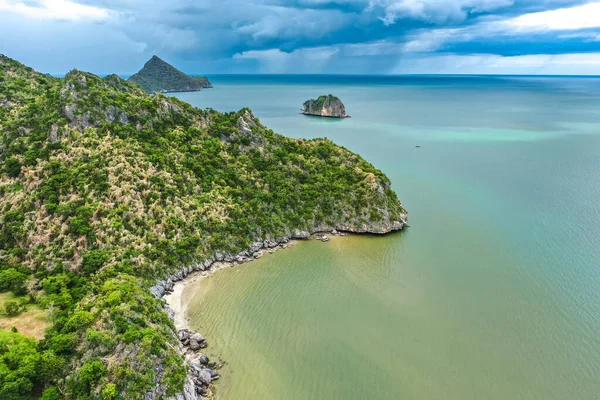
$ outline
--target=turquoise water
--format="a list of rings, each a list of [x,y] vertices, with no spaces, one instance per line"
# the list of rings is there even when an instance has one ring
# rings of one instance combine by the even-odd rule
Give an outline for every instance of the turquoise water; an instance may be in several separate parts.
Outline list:
[[[387,174],[409,213],[411,229],[384,237],[347,237],[325,242],[307,241],[239,268],[225,270],[186,290],[191,299],[191,323],[210,339],[210,352],[228,361],[218,388],[218,399],[590,399],[597,399],[600,392],[600,156],[600,79],[504,77],[365,79],[330,77],[213,77],[214,89],[177,95],[193,105],[227,111],[249,106],[262,123],[280,133],[295,137],[326,137],[360,154]],[[303,101],[329,92],[343,99],[351,119],[335,120],[304,117],[298,113]]]

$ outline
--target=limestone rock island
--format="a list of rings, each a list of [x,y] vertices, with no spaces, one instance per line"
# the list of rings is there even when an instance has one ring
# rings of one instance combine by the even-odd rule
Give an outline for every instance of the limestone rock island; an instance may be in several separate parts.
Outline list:
[[[351,117],[346,114],[345,107],[341,100],[337,97],[330,94],[320,96],[316,99],[311,99],[304,102],[302,109],[302,114],[334,118],[346,118]]]
[[[150,93],[160,92],[164,93],[175,92],[182,92],[199,91],[204,88],[212,88],[212,85],[205,76],[197,77],[188,75],[177,69],[156,56],[153,56],[144,66],[140,71],[129,78],[128,81],[138,84],[143,89]]]

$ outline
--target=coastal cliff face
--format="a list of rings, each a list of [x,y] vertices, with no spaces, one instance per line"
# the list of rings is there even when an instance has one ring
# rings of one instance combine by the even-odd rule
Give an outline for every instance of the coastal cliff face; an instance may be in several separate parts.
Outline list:
[[[314,99],[307,100],[303,105],[302,109],[302,113],[306,115],[310,115],[337,118],[345,118],[349,117],[346,113],[344,105],[339,98],[330,94],[328,95],[319,96],[316,100]]]
[[[406,213],[385,175],[361,157],[327,140],[289,139],[265,128],[249,109],[228,113],[197,109],[184,102],[158,94],[152,95],[115,75],[103,78],[76,70],[61,79],[46,76],[0,54],[0,271],[15,281],[13,288],[27,291],[37,303],[52,310],[52,323],[40,348],[41,370],[48,372],[31,378],[30,393],[48,390],[66,399],[122,398],[127,399],[179,398],[198,399],[205,393],[195,383],[202,373],[186,362],[181,341],[160,297],[169,285],[160,285],[169,275],[171,282],[218,259],[249,260],[264,247],[272,248],[294,237],[303,238],[311,232],[334,229],[355,232],[385,233],[405,227]]]
[[[212,88],[212,85],[205,76],[201,77],[196,77],[190,76],[180,71],[156,56],[153,56],[144,66],[140,71],[129,78],[128,81],[137,84],[149,93],[159,92],[163,93],[199,91],[204,88]]]

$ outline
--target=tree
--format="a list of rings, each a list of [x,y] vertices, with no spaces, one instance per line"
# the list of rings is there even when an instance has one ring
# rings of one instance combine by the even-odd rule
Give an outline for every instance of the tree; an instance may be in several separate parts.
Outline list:
[[[103,266],[109,259],[108,252],[105,250],[91,250],[83,254],[83,262],[82,269],[85,274],[90,275],[95,272]]]
[[[11,157],[6,160],[5,166],[7,174],[12,177],[16,177],[20,174],[21,170],[21,165],[19,161],[16,157]]]
[[[60,394],[55,386],[51,386],[45,390],[40,398],[40,400],[60,400],[61,398]]]
[[[25,283],[28,278],[28,276],[18,271],[14,268],[10,268],[0,272],[0,291],[6,291],[10,290],[16,295],[22,295],[26,293]]]
[[[21,400],[30,398],[37,384],[37,368],[40,361],[40,355],[37,349],[37,343],[34,339],[26,337],[19,333],[0,331],[0,399],[5,400]]]

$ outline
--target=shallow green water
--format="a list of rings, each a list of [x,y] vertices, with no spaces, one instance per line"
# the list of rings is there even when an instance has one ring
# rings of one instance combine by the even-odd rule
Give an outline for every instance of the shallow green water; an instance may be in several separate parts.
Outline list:
[[[326,136],[360,154],[387,173],[409,213],[411,229],[384,237],[351,236],[326,242],[306,241],[246,265],[221,272],[187,289],[194,293],[189,313],[193,324],[210,340],[209,352],[228,361],[218,388],[218,400],[269,399],[597,399],[600,392],[600,161],[600,81],[571,79],[539,80],[531,79],[467,81],[369,82],[359,84],[341,79],[293,82],[282,78],[236,79],[214,78],[215,89],[178,95],[195,105],[227,110],[249,105],[264,124],[285,135],[308,137]],[[302,100],[329,92],[341,97],[353,118],[339,122],[297,115]]]

